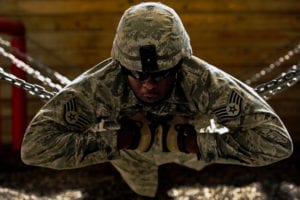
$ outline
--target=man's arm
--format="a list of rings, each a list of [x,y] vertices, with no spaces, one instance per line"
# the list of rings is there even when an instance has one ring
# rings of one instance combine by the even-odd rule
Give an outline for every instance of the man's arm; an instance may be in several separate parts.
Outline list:
[[[280,119],[269,105],[251,88],[242,83],[233,77],[212,66],[206,66],[207,72],[205,87],[202,86],[195,90],[194,96],[198,97],[198,107],[201,107],[204,98],[207,100],[207,111],[211,117],[219,124],[225,126],[229,131],[223,134],[217,133],[203,133],[197,130],[197,120],[193,120],[192,124],[196,130],[196,134],[194,134],[195,143],[191,139],[186,141],[193,147],[189,149],[199,154],[199,159],[210,162],[247,165],[250,166],[260,166],[265,165],[287,158],[292,154],[293,148],[292,141],[286,128]]]
[[[257,113],[254,115],[248,115],[246,120],[251,121],[252,124],[245,125],[238,127],[232,127],[226,126],[229,128],[229,132],[223,134],[217,133],[197,133],[197,143],[199,150],[200,159],[210,162],[233,164],[238,164],[252,166],[261,166],[273,163],[289,157],[291,155],[293,148],[292,141],[283,125],[277,116],[273,115],[273,113]]]
[[[101,131],[99,127],[100,117],[109,116],[110,109],[106,102],[112,103],[108,93],[103,93],[104,95],[96,98],[98,102],[95,102],[95,89],[102,91],[108,91],[103,85],[92,86],[87,84],[90,82],[83,82],[70,87],[61,92],[52,99],[42,108],[31,122],[24,137],[21,152],[22,159],[26,164],[59,169],[72,168],[76,168],[103,162],[116,158],[120,155],[117,149],[117,135],[116,131]]]

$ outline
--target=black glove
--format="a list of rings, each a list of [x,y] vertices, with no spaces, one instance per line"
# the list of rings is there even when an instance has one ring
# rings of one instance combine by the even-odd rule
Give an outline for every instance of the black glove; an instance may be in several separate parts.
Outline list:
[[[141,135],[141,126],[142,128],[141,122],[130,119],[123,117],[125,118],[120,119],[119,124],[120,122],[120,128],[117,132],[117,145],[118,149],[136,149],[138,146],[140,141]]]
[[[175,127],[175,128],[177,132],[177,141],[178,147],[181,152],[190,153],[199,153],[199,149],[197,143],[197,134],[193,126],[189,124],[177,124]]]

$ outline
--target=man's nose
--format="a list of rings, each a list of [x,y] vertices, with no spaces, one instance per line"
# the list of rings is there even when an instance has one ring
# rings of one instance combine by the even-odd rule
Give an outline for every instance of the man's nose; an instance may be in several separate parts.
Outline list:
[[[150,89],[155,89],[158,85],[156,81],[150,76],[148,77],[143,82],[143,86],[147,89],[152,90]]]

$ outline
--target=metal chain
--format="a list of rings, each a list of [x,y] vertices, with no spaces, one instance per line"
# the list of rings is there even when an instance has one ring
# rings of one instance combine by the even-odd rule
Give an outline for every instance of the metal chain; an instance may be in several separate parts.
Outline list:
[[[37,96],[41,99],[46,101],[53,97],[55,94],[54,92],[50,92],[41,86],[36,84],[31,84],[22,79],[18,78],[12,74],[8,73],[6,73],[0,66],[0,80],[4,80],[7,81],[12,84],[27,91],[32,95]]]
[[[25,61],[31,62],[29,63],[34,63],[38,68],[43,70],[48,74],[56,78],[60,83],[60,84],[65,85],[69,84],[71,81],[66,77],[55,71],[54,71],[48,67],[41,63],[35,60],[30,56],[11,46],[9,41],[7,41],[0,37],[0,45],[7,48],[11,51],[12,51],[16,54],[27,60]]]
[[[262,84],[256,87],[255,89],[263,98],[267,100],[276,94],[285,90],[290,87],[294,85],[299,81],[300,77],[300,63],[296,65],[294,65],[287,71],[283,73],[278,77],[268,82]]]
[[[24,61],[18,59],[13,55],[7,52],[1,47],[0,48],[0,55],[2,55],[7,58],[11,60],[11,62],[21,69],[34,78],[40,81],[45,85],[47,85],[54,89],[58,91],[62,89],[62,86],[58,84],[53,83],[51,79],[42,75],[39,71],[35,70],[27,64],[23,62]]]
[[[255,90],[266,100],[278,93],[281,92],[294,85],[299,81],[300,77],[300,63],[293,66],[287,71],[283,73],[278,77],[266,83],[264,83],[256,87]],[[31,84],[11,74],[7,73],[0,66],[0,78],[9,82],[27,91],[31,94],[47,100],[54,96],[55,93],[51,93],[41,86],[36,84]],[[27,70],[23,70],[29,74],[33,74],[38,80],[49,83],[53,87],[53,84],[50,78],[46,78],[39,73],[41,72],[34,70],[29,66],[22,61],[17,59],[11,54],[5,52],[3,48],[0,47],[0,53],[6,57],[8,57],[18,66],[22,66],[19,68]],[[55,89],[60,90],[62,89],[61,85],[54,87]]]
[[[299,81],[300,77],[300,63],[297,65],[293,65],[288,71],[283,73],[278,77],[266,83],[264,83],[260,85],[255,88],[255,91],[265,99],[267,100],[278,93],[281,92],[294,85]],[[0,66],[0,80],[5,80],[16,86],[21,88],[27,91],[31,94],[40,97],[41,99],[48,100],[54,96],[55,94],[54,92],[50,92],[41,86],[36,84],[31,84],[13,75],[14,74],[6,73]]]
[[[249,85],[253,83],[258,81],[260,78],[264,76],[268,73],[269,73],[277,67],[281,66],[284,62],[289,60],[289,59],[295,55],[299,54],[300,52],[300,44],[297,44],[295,48],[289,51],[283,56],[281,57],[273,63],[271,64],[267,67],[263,68],[260,72],[256,73],[253,77],[245,81],[245,83]]]

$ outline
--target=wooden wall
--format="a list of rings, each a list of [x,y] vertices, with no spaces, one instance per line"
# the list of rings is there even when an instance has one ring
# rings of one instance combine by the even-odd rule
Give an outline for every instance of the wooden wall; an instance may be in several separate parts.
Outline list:
[[[242,80],[246,80],[262,69],[278,59],[300,43],[300,0],[206,0],[184,0],[180,1],[170,0],[161,0],[161,2],[173,7],[181,17],[186,28],[190,35],[194,54],[200,57]],[[103,0],[0,0],[0,17],[22,21],[26,28],[27,53],[35,59],[55,70],[72,79],[84,71],[106,58],[110,56],[110,51],[117,24],[124,10],[141,1],[133,0],[115,0],[109,1]],[[300,128],[298,124],[300,107],[299,84],[272,98],[269,102],[285,123],[293,138],[300,141]],[[9,141],[10,108],[10,89],[8,84],[0,82],[2,121],[2,129]],[[289,61],[262,79],[259,83],[275,78],[292,64],[299,62],[299,54]],[[29,96],[28,108],[29,112],[29,120],[44,103],[38,99]],[[5,61],[0,55],[0,63]]]

